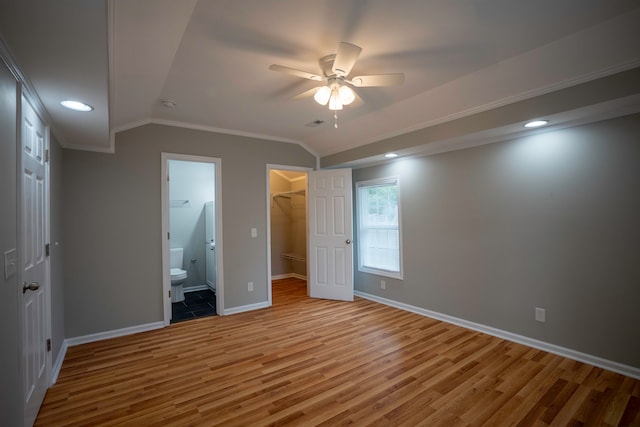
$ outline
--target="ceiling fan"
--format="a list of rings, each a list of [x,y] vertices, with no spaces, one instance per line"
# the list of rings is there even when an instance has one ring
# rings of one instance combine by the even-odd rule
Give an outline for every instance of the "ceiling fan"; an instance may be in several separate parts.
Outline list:
[[[319,63],[323,75],[315,74],[300,70],[275,64],[271,65],[268,69],[320,82],[326,82],[323,86],[315,88],[293,97],[297,99],[313,95],[316,102],[322,105],[328,105],[330,110],[341,110],[344,105],[348,105],[355,100],[355,93],[351,86],[358,88],[363,87],[379,87],[401,85],[404,81],[404,73],[361,75],[349,79],[348,77],[354,65],[362,50],[359,46],[345,42],[341,42],[336,53],[320,58]]]

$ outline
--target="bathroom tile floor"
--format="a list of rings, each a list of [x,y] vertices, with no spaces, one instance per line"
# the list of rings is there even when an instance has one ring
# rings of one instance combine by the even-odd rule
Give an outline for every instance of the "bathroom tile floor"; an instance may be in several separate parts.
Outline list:
[[[210,290],[202,290],[198,291],[185,293],[185,300],[177,303],[172,303],[172,316],[171,323],[214,315],[216,315],[216,298],[215,293]]]

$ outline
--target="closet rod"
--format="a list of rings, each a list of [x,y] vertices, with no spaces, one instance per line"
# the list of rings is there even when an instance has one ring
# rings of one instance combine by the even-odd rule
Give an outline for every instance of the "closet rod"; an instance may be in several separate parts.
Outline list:
[[[302,256],[291,253],[282,253],[281,256],[282,258],[289,259],[294,261],[298,261],[305,262],[306,260],[306,258]]]
[[[273,198],[278,197],[289,197],[292,195],[304,195],[306,194],[306,190],[299,190],[295,191],[291,191],[285,192],[273,193],[272,196]]]

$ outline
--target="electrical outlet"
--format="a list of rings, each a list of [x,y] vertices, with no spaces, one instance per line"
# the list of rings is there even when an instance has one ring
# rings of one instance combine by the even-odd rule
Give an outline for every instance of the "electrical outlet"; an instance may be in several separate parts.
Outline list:
[[[251,228],[251,236],[252,238],[256,238],[257,236],[257,228]]]
[[[252,282],[248,282],[248,290],[249,292],[253,292],[254,290],[254,283]]]
[[[536,307],[535,310],[535,320],[539,322],[544,323],[546,322],[546,311],[545,309]]]
[[[386,289],[386,282],[385,280],[381,280],[381,289],[384,290]]]

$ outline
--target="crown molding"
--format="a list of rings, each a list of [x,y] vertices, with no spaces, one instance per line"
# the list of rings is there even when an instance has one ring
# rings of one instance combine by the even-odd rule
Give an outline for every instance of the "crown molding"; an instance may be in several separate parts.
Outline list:
[[[226,134],[264,140],[294,144],[298,145],[306,151],[313,155],[317,163],[319,158],[317,152],[301,141],[278,137],[270,135],[233,130],[204,125],[200,125],[188,122],[176,121],[154,118],[148,118],[137,121],[128,123],[112,130],[114,138],[116,133],[128,130],[150,124],[156,124],[181,128]]]
[[[1,34],[0,35],[0,58],[7,67],[18,83],[22,94],[28,99],[32,106],[48,128],[50,132],[54,134],[58,142],[64,149],[70,146],[62,134],[58,132],[53,124],[53,121],[42,101],[35,90],[33,85],[25,73],[22,71]]]

